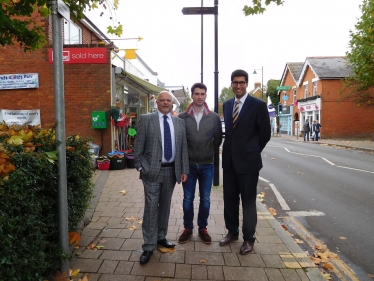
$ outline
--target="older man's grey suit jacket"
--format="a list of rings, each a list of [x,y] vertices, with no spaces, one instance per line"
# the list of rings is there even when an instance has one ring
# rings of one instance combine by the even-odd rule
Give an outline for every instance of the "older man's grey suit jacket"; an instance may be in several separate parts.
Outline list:
[[[160,126],[158,112],[141,115],[138,125],[137,134],[134,143],[134,165],[137,169],[141,168],[140,174],[140,178],[151,181],[155,181],[160,172],[162,160],[162,139]],[[184,120],[176,117],[172,116],[173,126],[174,124],[175,142],[175,172],[176,180],[179,184],[181,180],[181,174],[189,174],[188,152]]]

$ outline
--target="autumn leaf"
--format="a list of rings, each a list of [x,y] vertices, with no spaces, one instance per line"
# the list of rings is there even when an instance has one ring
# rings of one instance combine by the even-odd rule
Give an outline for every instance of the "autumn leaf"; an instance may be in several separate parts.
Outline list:
[[[298,244],[303,244],[304,242],[302,240],[298,239],[294,239],[294,241]]]
[[[346,240],[347,238],[342,236],[338,237],[342,240]]]
[[[137,228],[137,227],[133,225],[128,228],[131,230],[136,230]]]
[[[332,252],[328,252],[327,254],[329,258],[338,258],[338,255]]]
[[[287,231],[288,231],[288,229],[286,225],[282,224],[281,223],[282,228]]]
[[[74,246],[77,246],[81,239],[80,234],[79,236],[78,232],[69,232],[69,243],[70,245],[74,244]]]
[[[79,274],[80,270],[80,269],[71,270],[70,268],[70,276],[77,276]]]
[[[100,250],[101,249],[105,247],[101,245],[95,247]]]
[[[14,135],[10,137],[7,141],[8,144],[18,145],[22,145],[23,143],[23,141],[21,137],[17,135]]]
[[[203,259],[198,261],[201,263],[207,263],[208,260]]]
[[[126,190],[121,190],[120,193],[122,193],[123,197],[126,193]]]
[[[276,210],[275,209],[270,207],[269,209],[268,207],[268,211],[269,211],[271,215],[276,216],[277,214]]]
[[[324,251],[325,249],[323,246],[317,245],[316,244],[315,249],[320,251]]]
[[[176,248],[172,248],[160,247],[159,250],[161,253],[171,253],[176,251]]]
[[[62,273],[58,271],[55,276],[54,279],[54,281],[71,281],[69,280],[71,279],[67,278],[67,274],[66,272],[62,272]]]
[[[133,216],[130,217],[126,217],[125,220],[133,222],[139,219]]]
[[[319,265],[321,263],[321,259],[320,258],[312,257],[314,256],[309,256],[309,257],[314,264]]]
[[[142,221],[139,221],[138,224],[142,224]]]
[[[96,244],[89,244],[87,247],[87,249],[97,250],[96,249]]]
[[[331,280],[332,278],[330,274],[324,272],[322,273],[324,278],[327,280]]]
[[[88,281],[89,279],[88,280],[89,276],[88,274],[84,276],[81,278],[77,280],[79,281]]]
[[[335,268],[334,267],[329,261],[327,264],[326,262],[323,266],[323,268],[327,269],[327,270],[331,271]]]

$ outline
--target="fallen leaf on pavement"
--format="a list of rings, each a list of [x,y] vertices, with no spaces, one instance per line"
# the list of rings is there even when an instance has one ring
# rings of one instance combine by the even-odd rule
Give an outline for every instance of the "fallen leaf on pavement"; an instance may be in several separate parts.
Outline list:
[[[321,260],[322,259],[318,258],[312,256],[309,256],[309,257],[314,264],[319,265],[321,261]]]
[[[271,158],[271,160],[275,160],[275,158]]]
[[[262,203],[264,202],[264,199],[263,198],[259,198],[261,199],[257,199]]]
[[[207,263],[208,260],[203,259],[198,262],[202,263]]]
[[[133,222],[134,221],[138,220],[139,219],[133,216],[130,217],[126,217],[125,220]]]
[[[139,221],[138,224],[142,224],[142,221]]]
[[[88,274],[84,276],[77,281],[88,281],[89,279],[88,280],[89,275]]]
[[[176,251],[176,248],[172,248],[160,247],[159,250],[161,253],[171,253]]]
[[[343,240],[346,240],[347,238],[342,236],[338,237]]]
[[[122,193],[123,197],[126,193],[126,190],[121,190],[120,193]]]
[[[316,250],[320,250],[321,251],[326,249],[322,246],[318,245],[317,245],[315,247]]]
[[[281,223],[282,228],[287,231],[288,231],[288,229],[286,225],[282,224]]]
[[[303,244],[304,242],[302,240],[298,239],[294,239],[294,241],[298,244]]]
[[[68,236],[69,238],[69,242],[70,246],[72,244],[74,244],[74,246],[78,246],[76,245],[80,242],[81,238],[79,234],[77,233],[79,232],[69,232]]]
[[[62,273],[58,271],[55,276],[54,279],[54,281],[69,281],[69,278],[67,278],[67,274],[66,272],[62,272]]]
[[[338,258],[338,255],[332,252],[328,252],[327,254],[329,258]]]
[[[327,259],[328,260],[329,259],[327,254],[326,253],[322,253],[318,252],[316,254],[319,258],[323,259]]]
[[[97,248],[96,249],[96,244],[90,244],[87,246],[87,250],[88,249],[96,250]]]
[[[128,228],[131,230],[136,230],[137,228],[137,227],[133,225]]]
[[[322,273],[324,278],[327,280],[331,280],[332,279],[330,274],[324,272]]]
[[[328,269],[330,271],[331,271],[335,268],[334,267],[331,263],[327,262],[329,263],[325,263],[323,266],[323,268]]]
[[[268,207],[268,211],[274,216],[278,215],[277,214],[276,210],[275,209],[270,207],[269,209]]]
[[[372,278],[374,278],[374,274],[367,274],[367,277]]]
[[[103,246],[96,246],[96,248],[100,250],[101,249],[105,247]]]
[[[79,274],[80,270],[80,269],[71,270],[70,268],[70,276],[77,276]]]

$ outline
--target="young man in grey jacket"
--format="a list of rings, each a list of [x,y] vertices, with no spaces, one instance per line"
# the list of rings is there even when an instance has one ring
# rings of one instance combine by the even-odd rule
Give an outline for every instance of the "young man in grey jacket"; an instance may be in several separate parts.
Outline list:
[[[200,238],[207,244],[211,244],[211,238],[207,230],[208,220],[210,209],[210,196],[214,172],[214,158],[215,150],[218,150],[222,140],[222,127],[220,117],[214,112],[210,111],[205,101],[207,96],[206,94],[207,88],[203,83],[195,83],[191,89],[192,102],[184,113],[180,113],[179,117],[185,121],[186,132],[189,158],[189,176],[186,182],[182,182],[184,193],[183,204],[184,218],[184,231],[180,236],[178,242],[183,243],[187,242],[193,234],[194,205],[193,204],[197,180],[199,183],[199,190],[200,200],[197,223]]]

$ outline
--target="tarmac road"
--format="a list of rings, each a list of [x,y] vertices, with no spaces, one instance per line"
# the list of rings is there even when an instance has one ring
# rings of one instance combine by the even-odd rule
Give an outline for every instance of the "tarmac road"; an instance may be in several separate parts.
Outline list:
[[[272,207],[278,211],[278,215],[293,215],[315,236],[324,242],[330,250],[338,254],[356,273],[359,280],[373,280],[366,276],[374,273],[374,210],[373,204],[374,198],[374,157],[371,153],[348,149],[344,149],[322,145],[313,145],[309,143],[291,141],[286,138],[272,138],[263,152],[264,168],[259,175],[270,183],[260,183],[259,191],[266,191],[265,203],[267,207]],[[277,199],[269,184],[273,184],[274,190],[280,192]],[[307,213],[293,213],[303,211]],[[278,198],[284,198],[284,202]]]

